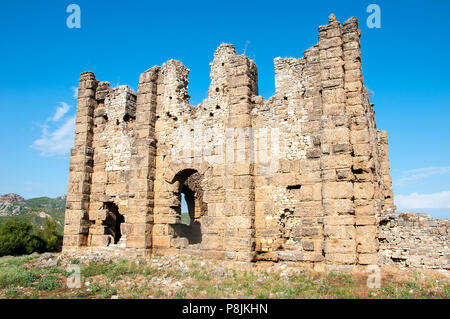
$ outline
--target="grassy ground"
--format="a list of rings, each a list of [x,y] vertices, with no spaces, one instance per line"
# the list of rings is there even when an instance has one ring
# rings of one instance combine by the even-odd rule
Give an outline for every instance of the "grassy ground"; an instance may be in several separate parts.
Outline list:
[[[175,259],[115,259],[110,262],[95,262],[86,258],[60,257],[57,265],[52,265],[45,268],[38,268],[39,254],[29,256],[0,258],[0,298],[253,298],[407,298],[450,298],[450,288],[448,277],[438,273],[426,274],[419,272],[403,271],[396,269],[382,269],[381,289],[369,289],[366,284],[367,274],[295,272],[291,275],[286,275],[283,267],[273,268],[237,269],[220,267],[209,261],[182,256]],[[67,289],[66,278],[72,274],[65,270],[68,264],[79,265],[81,272],[81,288]]]

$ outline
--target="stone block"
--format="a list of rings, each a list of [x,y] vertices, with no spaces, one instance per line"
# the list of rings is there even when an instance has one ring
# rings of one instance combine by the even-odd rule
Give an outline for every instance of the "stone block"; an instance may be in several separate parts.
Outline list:
[[[344,181],[342,182],[328,182],[323,184],[323,189],[322,193],[324,198],[334,198],[338,199],[341,198],[343,199],[348,198],[352,198],[354,192],[353,187],[353,183]]]

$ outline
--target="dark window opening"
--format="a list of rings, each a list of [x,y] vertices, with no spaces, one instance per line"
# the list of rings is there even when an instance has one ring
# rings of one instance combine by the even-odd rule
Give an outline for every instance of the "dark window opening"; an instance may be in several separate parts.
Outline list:
[[[181,216],[181,223],[174,228],[178,236],[187,238],[190,245],[202,243],[201,221],[203,212],[206,212],[206,206],[202,201],[203,193],[201,186],[202,175],[193,169],[185,169],[177,174],[174,179],[174,182],[179,182],[179,192],[176,194],[180,201],[180,205],[174,208]]]
[[[299,189],[301,188],[301,185],[291,185],[287,186],[287,188],[288,190]]]
[[[380,220],[379,225],[380,226],[384,226],[388,225],[389,221],[388,219],[383,219],[385,220]]]
[[[114,240],[114,244],[117,244],[122,236],[121,231],[121,224],[125,221],[124,216],[119,213],[119,210],[117,205],[111,202],[105,202],[104,207],[107,211],[107,215],[105,221],[102,223],[105,227],[105,234],[112,236]]]
[[[98,102],[97,103],[96,108],[100,108],[104,107],[104,99],[100,99],[96,101]]]
[[[130,114],[125,114],[123,118],[124,121],[127,122],[135,118],[129,115]]]

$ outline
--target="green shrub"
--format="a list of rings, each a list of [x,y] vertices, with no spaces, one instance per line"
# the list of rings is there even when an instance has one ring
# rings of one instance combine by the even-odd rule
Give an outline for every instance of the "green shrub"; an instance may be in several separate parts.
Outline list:
[[[181,290],[177,291],[174,297],[176,299],[185,299],[186,297],[186,292],[184,290]]]
[[[52,275],[49,275],[42,278],[38,281],[37,286],[38,290],[52,290],[57,289],[62,287],[62,283],[60,278],[56,276]]]
[[[36,231],[30,222],[18,219],[19,218],[13,218],[0,225],[0,256],[9,255],[21,255],[30,254],[34,252],[40,253],[45,252],[56,252],[61,250],[62,244],[62,237],[57,230],[56,222],[52,219],[47,219],[43,231]]]
[[[47,219],[44,226],[44,230],[42,232],[41,236],[45,243],[45,247],[47,252],[57,252],[61,250],[62,246],[63,238],[59,233],[57,230],[57,226],[56,222],[52,219]]]
[[[19,255],[30,254],[34,252],[44,252],[46,247],[44,240],[38,236],[33,229],[32,225],[23,221],[16,219],[11,219],[0,226],[0,256],[9,255]]]
[[[15,288],[11,288],[7,289],[4,293],[7,298],[15,298],[19,296],[19,291]]]
[[[89,296],[95,296],[107,299],[114,295],[116,295],[118,292],[117,288],[110,287],[108,284],[94,283],[90,286],[90,291],[86,293]]]

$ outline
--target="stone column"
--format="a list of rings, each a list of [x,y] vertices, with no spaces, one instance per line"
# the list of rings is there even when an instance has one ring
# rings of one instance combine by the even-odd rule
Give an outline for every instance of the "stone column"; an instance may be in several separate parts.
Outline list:
[[[376,193],[377,181],[374,173],[376,170],[375,163],[377,159],[376,138],[376,128],[371,107],[365,92],[362,73],[360,43],[360,32],[357,19],[353,17],[343,23],[343,49],[344,57],[346,110],[350,121],[350,140],[353,151],[353,159],[352,172],[354,176],[354,195],[356,236],[358,264],[376,264],[377,260],[376,231],[376,222],[377,208],[374,200]]]
[[[256,64],[243,55],[237,56],[232,45],[222,44],[215,53],[215,63],[222,59],[227,78],[228,102],[229,113],[227,123],[225,123],[226,134],[225,185],[225,210],[227,222],[224,238],[225,258],[232,260],[249,261],[255,259],[255,233],[254,224],[255,208],[253,142],[253,134],[251,120],[252,96],[257,94],[257,77]]]
[[[394,212],[396,208],[394,204],[392,184],[392,178],[390,174],[390,166],[388,152],[388,137],[386,131],[382,130],[383,131],[377,131],[377,135],[379,155],[381,166],[382,181],[383,183],[382,188],[382,192],[384,200],[384,204],[383,211],[386,215]]]
[[[152,241],[153,213],[154,205],[154,188],[156,143],[155,138],[156,98],[157,82],[159,67],[154,67],[141,74],[139,82],[136,106],[135,134],[135,141],[132,147],[132,151],[130,167],[130,179],[129,184],[130,196],[128,210],[125,222],[123,226],[127,237],[127,248],[135,248],[139,255],[141,251],[146,254],[150,252]]]
[[[323,115],[321,119],[321,146],[322,150],[321,163],[323,185],[322,190],[322,199],[324,214],[325,256],[327,267],[336,265],[340,266],[356,264],[357,260],[355,234],[355,222],[353,197],[354,191],[353,187],[352,160],[350,138],[349,121],[346,111],[346,96],[344,84],[344,58],[342,32],[342,27],[333,14],[329,18],[329,25],[319,26],[319,41]]]
[[[71,251],[76,250],[82,246],[86,246],[89,227],[88,214],[91,182],[93,167],[93,150],[92,146],[93,132],[93,117],[94,109],[97,103],[95,97],[98,82],[93,72],[86,72],[81,74],[79,81],[76,120],[76,126],[74,146],[71,150],[67,196],[66,205],[64,235],[63,251]]]
[[[177,157],[170,146],[171,138],[176,130],[184,120],[183,111],[189,108],[187,91],[188,77],[189,70],[180,62],[175,60],[169,60],[160,67],[157,81],[156,114],[157,120],[155,125],[156,135],[158,142],[158,148],[156,154],[156,171],[154,188],[155,192],[154,203],[155,201],[153,236],[153,254],[160,255],[167,255],[179,253],[179,246],[174,238],[178,237],[176,231],[179,227],[181,222],[181,186],[179,180],[173,180],[180,171],[191,167]]]

